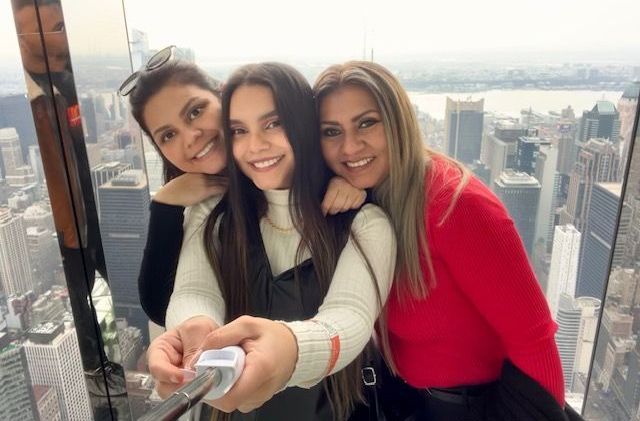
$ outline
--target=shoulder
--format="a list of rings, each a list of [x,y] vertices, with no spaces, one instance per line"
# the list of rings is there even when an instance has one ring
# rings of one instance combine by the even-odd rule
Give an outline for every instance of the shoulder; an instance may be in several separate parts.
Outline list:
[[[199,203],[192,206],[186,208],[184,213],[185,217],[185,224],[188,225],[196,223],[200,223],[204,221],[211,213],[221,200],[223,196],[216,195],[209,198]]]
[[[372,204],[365,204],[357,213],[354,219],[353,225],[361,227],[369,224],[384,223],[390,223],[389,219],[386,213],[379,206]]]
[[[463,172],[455,163],[443,158],[434,158],[425,177],[426,212],[430,223],[441,224],[443,218],[447,219],[470,218],[486,214],[502,216],[507,216],[506,210],[501,202],[489,188],[470,172],[467,177],[463,177]]]

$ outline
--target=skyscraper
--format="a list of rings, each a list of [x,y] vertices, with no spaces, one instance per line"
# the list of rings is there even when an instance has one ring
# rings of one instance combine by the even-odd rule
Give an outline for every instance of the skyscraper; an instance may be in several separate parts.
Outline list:
[[[27,151],[29,146],[36,144],[36,136],[30,104],[25,94],[17,94],[0,97],[0,128],[9,127],[14,127],[17,131],[21,144],[23,153]]]
[[[19,138],[16,129],[12,127],[7,128],[0,128],[0,157],[2,158],[4,171],[4,177],[16,175],[17,173],[17,168],[24,166],[24,161]]]
[[[515,168],[515,161],[517,141],[519,137],[527,135],[527,129],[517,125],[504,123],[500,123],[495,128],[493,132],[487,136],[487,148],[485,160],[490,169],[490,187],[506,168]]]
[[[96,196],[96,202],[100,203],[99,194],[100,194],[99,187],[111,180],[123,172],[132,168],[131,164],[118,161],[113,161],[111,162],[101,163],[91,168],[91,174],[93,189]]]
[[[538,207],[541,185],[534,177],[522,172],[518,172],[508,169],[502,173],[498,180],[494,181],[494,190],[496,194],[505,205],[514,221],[520,235],[529,254],[530,254],[533,248],[535,234],[536,212]]]
[[[566,294],[571,297],[575,297],[576,285],[579,257],[581,234],[571,225],[563,225],[561,226],[556,226],[553,241],[553,245],[550,269],[546,291],[546,295],[552,315],[555,316],[558,309],[559,298],[561,294]]]
[[[79,348],[75,328],[64,329],[62,325],[58,323],[46,323],[28,330],[28,340],[23,344],[27,359],[29,371],[33,384],[55,387],[63,420],[88,420],[92,419],[88,393],[84,377]]]
[[[32,275],[25,235],[25,231],[23,226],[21,217],[13,216],[10,208],[0,207],[0,284],[7,294],[18,294],[26,292],[33,289]]]
[[[557,170],[558,154],[558,148],[552,145],[540,145],[539,149],[536,153],[534,172],[533,174],[541,185],[540,198],[537,213],[535,237],[535,241],[543,243],[545,252],[550,251],[554,228],[555,212],[558,205],[560,190],[560,175]]]
[[[31,387],[31,381],[27,367],[27,363],[22,346],[9,343],[7,334],[0,331],[0,419],[5,420],[12,420],[39,421],[37,406]]]
[[[585,357],[589,360],[592,352],[600,306],[600,300],[589,297],[574,298],[566,294],[561,294],[559,298],[559,306],[557,316],[558,330],[556,334],[556,341],[563,369],[566,391],[573,391],[575,378],[578,368],[584,368],[584,364],[580,364]],[[588,368],[588,361],[586,367]]]
[[[116,315],[125,318],[129,323],[142,331],[145,338],[148,338],[147,319],[141,307],[137,287],[137,279],[147,235],[149,196],[147,188],[146,178],[140,170],[127,170],[99,188],[102,239]]]
[[[51,387],[37,385],[32,386],[41,420],[52,421],[61,421],[62,417],[60,410],[56,389]]]
[[[611,263],[612,268],[620,266],[623,260],[626,236],[628,232],[630,223],[630,209],[627,204],[623,204],[619,225],[616,225],[621,194],[622,183],[598,183],[593,188],[585,226],[578,273],[577,296],[591,296],[599,299],[603,296],[605,283],[609,275],[609,261],[617,231],[617,239]]]
[[[596,138],[600,138],[608,140],[613,143],[617,144],[619,140],[620,126],[619,113],[612,102],[604,101],[598,101],[591,111],[584,111],[579,125],[578,138],[579,143],[583,144],[590,139]]]
[[[455,101],[447,96],[445,115],[445,139],[446,145],[445,152],[450,156],[468,164],[480,158],[480,154],[483,134],[484,104],[484,98],[477,101]]]
[[[541,146],[546,146],[550,145],[550,141],[539,137],[522,136],[517,139],[516,154],[516,162],[514,168],[518,171],[531,175],[535,175],[535,167],[539,150]]]
[[[578,158],[571,175],[567,203],[561,213],[560,224],[572,223],[579,231],[584,232],[585,220],[589,204],[591,200],[592,188],[595,183],[602,182],[618,182],[620,163],[618,148],[610,141],[603,139],[590,139],[581,149]]]

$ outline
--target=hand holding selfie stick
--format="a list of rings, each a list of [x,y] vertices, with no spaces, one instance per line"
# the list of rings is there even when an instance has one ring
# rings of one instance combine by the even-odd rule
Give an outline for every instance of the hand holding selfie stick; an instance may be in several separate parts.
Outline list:
[[[193,380],[189,381],[186,385],[175,391],[171,396],[137,421],[174,421],[203,399],[209,400],[218,399],[230,390],[242,372],[244,366],[245,354],[242,348],[237,346],[230,346],[217,350],[209,350],[202,353],[194,367],[195,371],[183,370],[186,377],[190,374],[194,376]]]

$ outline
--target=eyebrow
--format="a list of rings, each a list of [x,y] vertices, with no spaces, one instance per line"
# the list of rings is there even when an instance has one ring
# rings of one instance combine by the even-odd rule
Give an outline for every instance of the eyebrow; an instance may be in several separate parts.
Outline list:
[[[272,117],[277,116],[278,114],[277,110],[272,110],[258,117],[259,122],[260,121],[265,120]],[[243,123],[239,120],[230,119],[229,124],[240,124]]]
[[[185,104],[181,109],[179,113],[180,116],[184,116],[193,103],[198,101],[201,99],[198,97],[191,97]],[[152,135],[154,136],[163,131],[171,127],[170,125],[163,125],[155,130]]]
[[[367,114],[371,112],[379,113],[379,111],[375,109],[369,109],[351,118],[351,122],[355,122]],[[341,125],[338,122],[334,121],[321,121],[321,124],[337,125]]]

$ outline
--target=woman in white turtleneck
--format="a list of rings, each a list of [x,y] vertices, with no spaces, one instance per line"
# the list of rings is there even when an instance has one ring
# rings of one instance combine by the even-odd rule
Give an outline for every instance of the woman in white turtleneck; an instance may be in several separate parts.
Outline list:
[[[185,235],[166,321],[170,330],[153,342],[148,353],[151,372],[167,391],[181,382],[182,343],[188,329],[174,329],[188,325],[208,325],[212,332],[207,343],[216,343],[216,329],[227,322],[224,340],[229,340],[235,329],[240,329],[245,340],[249,330],[251,339],[241,343],[247,353],[245,371],[229,394],[212,405],[226,412],[235,410],[252,411],[251,419],[346,419],[352,411],[358,391],[351,385],[360,383],[360,365],[354,364],[342,370],[357,357],[371,338],[374,323],[387,297],[394,272],[396,247],[393,229],[384,213],[374,205],[365,205],[359,212],[324,218],[319,207],[330,173],[321,158],[315,106],[311,89],[302,75],[290,66],[275,63],[243,66],[235,72],[224,87],[222,102],[229,158],[229,194],[220,203],[212,199],[192,208],[186,218]],[[242,393],[255,379],[251,372],[266,362],[271,374],[259,378],[268,385],[264,395],[254,394],[250,403]],[[335,377],[329,389],[330,407],[320,383],[328,375]],[[236,411],[231,418],[243,419],[244,415]]]

